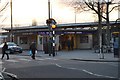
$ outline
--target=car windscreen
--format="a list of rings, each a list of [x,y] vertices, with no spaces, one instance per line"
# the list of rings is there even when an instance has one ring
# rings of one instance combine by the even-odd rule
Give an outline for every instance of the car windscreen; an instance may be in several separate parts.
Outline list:
[[[4,43],[2,43],[1,45],[0,43],[0,47],[3,47]]]
[[[8,46],[18,46],[16,44],[12,43],[8,43]]]

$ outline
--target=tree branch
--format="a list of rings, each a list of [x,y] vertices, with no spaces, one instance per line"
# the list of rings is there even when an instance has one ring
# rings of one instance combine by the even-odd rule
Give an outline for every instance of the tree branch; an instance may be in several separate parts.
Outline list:
[[[109,12],[109,13],[113,11],[115,8],[120,7],[120,5],[116,6],[114,6]]]
[[[0,12],[1,12],[6,9],[7,5],[8,7],[9,2],[7,2],[5,6],[3,6],[5,7],[1,9]]]
[[[95,11],[95,13],[99,14],[98,12],[94,7],[94,6],[91,7],[85,0],[85,4],[91,9]],[[101,17],[105,19],[105,20],[108,19],[100,14]]]

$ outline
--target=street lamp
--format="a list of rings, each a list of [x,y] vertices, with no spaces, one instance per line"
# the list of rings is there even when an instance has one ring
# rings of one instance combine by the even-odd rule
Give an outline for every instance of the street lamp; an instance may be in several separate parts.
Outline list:
[[[75,13],[75,24],[76,22],[76,15],[77,9],[76,11],[77,7],[74,7]]]
[[[109,5],[111,4],[111,0],[107,0],[106,3],[106,8],[107,6],[106,11],[106,18],[107,30],[106,29],[107,35],[107,46],[109,49],[111,37],[109,36],[111,35],[110,32],[110,28],[109,15]]]
[[[48,0],[48,19],[50,19],[50,0]]]
[[[10,11],[11,15],[11,24],[10,37],[10,41],[13,42],[13,21],[12,8],[12,0],[10,0],[10,5],[11,13]]]

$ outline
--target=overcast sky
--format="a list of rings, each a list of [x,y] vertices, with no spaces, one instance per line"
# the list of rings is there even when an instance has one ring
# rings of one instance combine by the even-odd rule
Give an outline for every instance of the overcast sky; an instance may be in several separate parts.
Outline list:
[[[16,24],[31,24],[33,19],[36,19],[37,23],[41,25],[46,25],[46,19],[48,19],[48,0],[13,0],[13,23]],[[58,24],[71,23],[75,23],[75,11],[72,7],[68,6],[65,5],[61,3],[61,0],[51,0],[51,11],[52,15],[51,16],[56,20]],[[76,13],[76,21],[77,23],[86,22],[92,22],[96,20],[97,20],[97,15],[93,14],[93,12],[91,11],[89,12]],[[6,10],[2,13],[1,12],[0,14],[2,14],[2,17],[0,19],[0,24],[10,24],[10,7],[8,6]],[[113,11],[110,15],[110,20],[116,20],[118,17],[118,12]],[[7,2],[11,0],[1,0],[1,3],[0,4],[3,5]],[[65,0],[68,2],[69,2],[69,0]],[[0,6],[0,10],[1,8],[3,6]]]

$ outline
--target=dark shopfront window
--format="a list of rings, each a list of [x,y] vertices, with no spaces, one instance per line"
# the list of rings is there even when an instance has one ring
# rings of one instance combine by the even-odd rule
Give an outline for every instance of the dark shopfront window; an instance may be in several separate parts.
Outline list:
[[[27,44],[27,40],[28,42],[27,38],[28,37],[20,37],[20,44]]]
[[[88,43],[88,35],[81,35],[80,38],[80,43]]]

